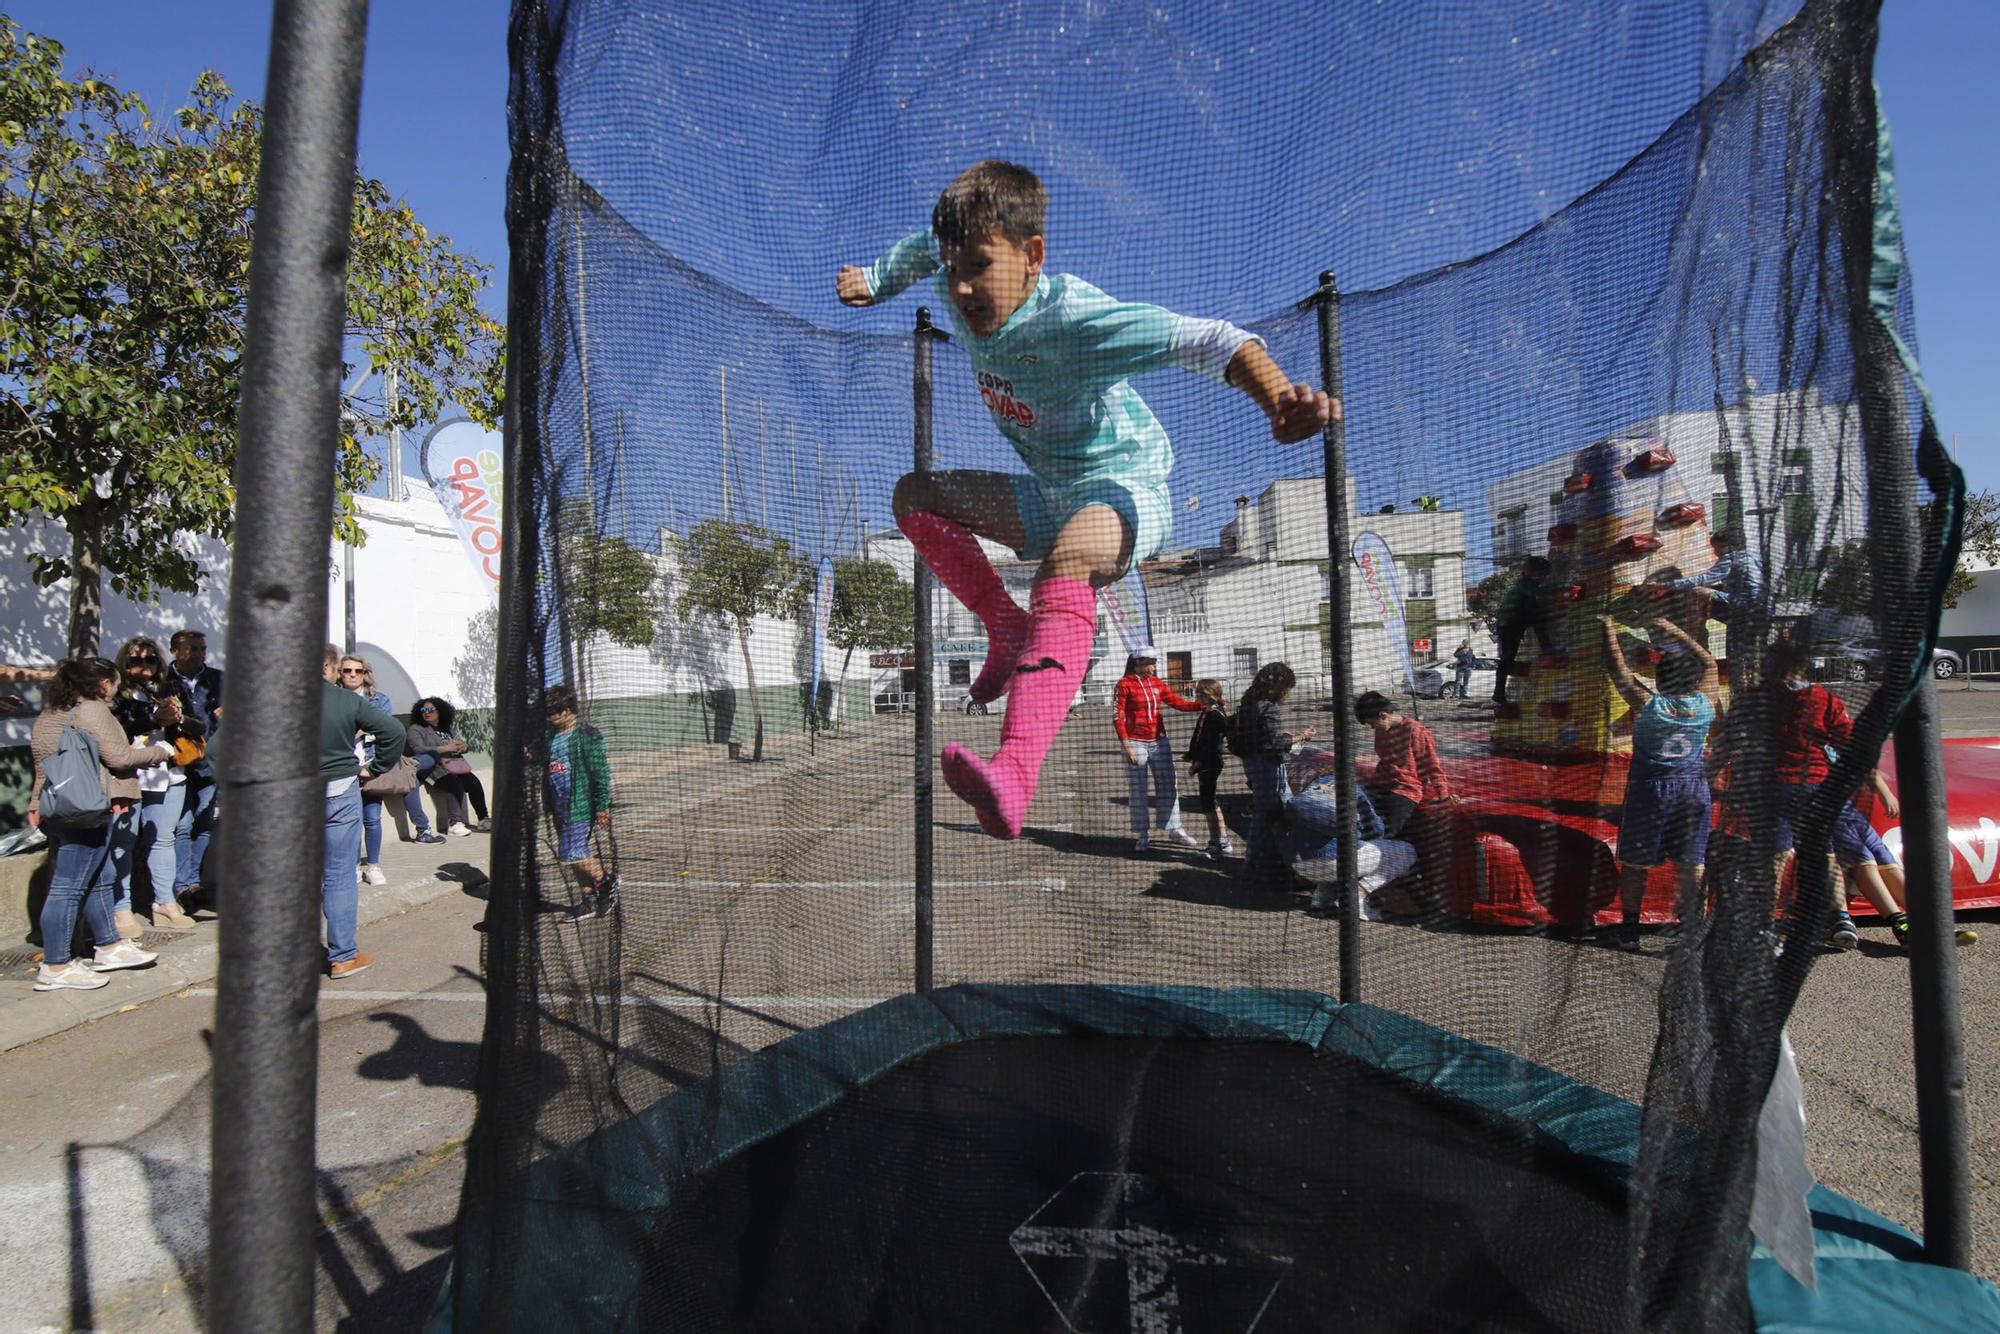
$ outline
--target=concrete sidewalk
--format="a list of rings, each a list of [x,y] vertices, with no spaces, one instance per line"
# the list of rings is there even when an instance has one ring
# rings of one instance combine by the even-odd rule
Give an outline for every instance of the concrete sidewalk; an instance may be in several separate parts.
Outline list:
[[[96,990],[35,992],[32,987],[41,951],[24,943],[0,953],[0,1053],[173,994],[216,977],[219,955],[219,917],[206,909],[197,912],[198,930],[184,933],[148,931],[139,944],[160,957],[149,967],[112,973],[110,984]],[[385,811],[381,864],[388,883],[359,886],[359,942],[363,953],[379,953],[383,940],[369,926],[452,893],[477,892],[482,898],[489,865],[489,835],[451,836],[445,844],[403,843]],[[480,775],[491,792],[490,774]],[[307,892],[318,897],[317,882]]]

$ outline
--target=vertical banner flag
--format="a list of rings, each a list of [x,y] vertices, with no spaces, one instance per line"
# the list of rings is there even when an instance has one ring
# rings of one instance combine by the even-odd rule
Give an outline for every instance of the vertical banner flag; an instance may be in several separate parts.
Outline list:
[[[1370,531],[1357,536],[1351,547],[1352,558],[1361,570],[1365,586],[1392,646],[1400,658],[1412,696],[1416,691],[1415,671],[1411,655],[1403,602],[1403,588],[1399,569],[1390,547],[1380,535]]]
[[[1128,655],[1150,643],[1149,611],[1147,596],[1136,560],[1123,579],[1102,591],[1101,597]]]
[[[463,418],[440,423],[424,438],[419,463],[425,477],[458,532],[467,555],[480,574],[490,597],[497,597],[502,537],[500,519],[504,491],[501,436]]]
[[[832,692],[826,677],[829,656],[829,636],[833,602],[835,573],[834,564],[830,558],[822,558],[818,568],[814,597],[813,638],[811,651],[812,711],[817,728],[828,728],[832,722]]]

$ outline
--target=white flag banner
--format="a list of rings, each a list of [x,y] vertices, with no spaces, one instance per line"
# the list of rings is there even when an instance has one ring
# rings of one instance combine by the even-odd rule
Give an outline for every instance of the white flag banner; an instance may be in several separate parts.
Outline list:
[[[1415,669],[1411,654],[1403,598],[1403,586],[1397,562],[1387,542],[1379,534],[1369,531],[1356,536],[1351,548],[1352,558],[1362,571],[1364,586],[1392,647],[1401,661],[1411,693],[1416,691]]]
[[[455,419],[438,424],[424,440],[419,461],[425,477],[459,533],[466,554],[480,574],[490,596],[497,597],[502,539],[501,512],[504,491],[501,436],[467,419]]]

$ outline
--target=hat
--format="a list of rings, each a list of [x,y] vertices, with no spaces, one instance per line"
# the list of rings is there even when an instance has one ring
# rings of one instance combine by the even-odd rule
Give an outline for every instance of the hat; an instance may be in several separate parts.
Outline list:
[[[1158,662],[1160,655],[1158,651],[1153,645],[1147,644],[1131,652],[1129,656],[1135,660],[1148,659]]]

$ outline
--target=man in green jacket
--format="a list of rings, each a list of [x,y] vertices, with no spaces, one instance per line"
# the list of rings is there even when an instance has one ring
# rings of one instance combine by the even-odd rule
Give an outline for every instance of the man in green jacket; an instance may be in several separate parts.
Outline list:
[[[405,727],[358,695],[335,684],[341,653],[335,645],[327,644],[323,670],[321,773],[326,792],[325,843],[322,895],[326,924],[328,977],[338,981],[370,967],[373,956],[357,952],[358,886],[356,876],[362,833],[361,776],[355,749],[357,733],[365,731],[374,739],[375,768],[370,777],[397,764],[405,750]]]
[[[607,872],[591,847],[593,832],[610,828],[611,787],[610,770],[603,737],[596,729],[578,720],[576,692],[565,684],[547,688],[543,697],[544,711],[551,728],[547,776],[547,808],[558,829],[558,860],[570,870],[581,893],[580,900],[564,920],[572,924],[607,916],[617,903],[618,876]]]
[[[1551,572],[1550,561],[1537,555],[1525,560],[1519,575],[1503,597],[1495,618],[1495,632],[1499,650],[1492,701],[1498,704],[1507,703],[1506,687],[1522,641],[1529,629],[1534,630],[1540,648],[1546,653],[1556,646],[1550,622],[1548,578]]]

